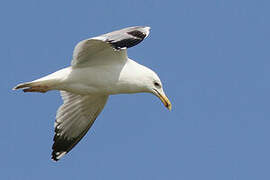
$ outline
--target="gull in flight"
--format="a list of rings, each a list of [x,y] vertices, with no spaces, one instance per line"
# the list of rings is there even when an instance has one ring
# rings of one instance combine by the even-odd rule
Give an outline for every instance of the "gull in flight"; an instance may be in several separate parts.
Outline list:
[[[93,124],[95,120],[104,107],[108,98],[110,95],[128,93],[140,93],[144,92],[151,93],[157,96],[168,109],[171,110],[171,103],[164,93],[161,81],[156,73],[150,69],[128,58],[127,53],[127,49],[138,44],[149,35],[150,27],[140,26],[130,27],[81,41],[75,47],[71,66],[60,70],[39,79],[30,82],[22,83],[13,88],[14,90],[22,88],[24,92],[39,92],[44,93],[51,90],[59,90],[63,99],[63,103],[58,109],[54,126],[55,130],[54,141],[52,148],[52,159],[57,161],[72,149],[84,136]]]

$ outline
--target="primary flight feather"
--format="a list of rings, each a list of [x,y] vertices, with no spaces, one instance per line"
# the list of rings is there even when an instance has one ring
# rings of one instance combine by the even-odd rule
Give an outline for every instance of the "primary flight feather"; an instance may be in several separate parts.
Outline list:
[[[29,82],[17,85],[14,89],[23,89],[24,92],[40,92],[44,93],[50,90],[59,90],[63,99],[63,103],[59,108],[57,112],[55,124],[55,132],[52,156],[53,160],[57,161],[67,153],[80,141],[90,128],[105,105],[109,95],[127,93],[136,93],[147,92],[152,93],[158,97],[170,111],[171,105],[163,90],[161,81],[155,72],[148,68],[128,58],[126,49],[136,45],[149,35],[150,27],[140,26],[130,27],[81,41],[77,44],[74,50],[71,66],[60,70],[39,79]]]

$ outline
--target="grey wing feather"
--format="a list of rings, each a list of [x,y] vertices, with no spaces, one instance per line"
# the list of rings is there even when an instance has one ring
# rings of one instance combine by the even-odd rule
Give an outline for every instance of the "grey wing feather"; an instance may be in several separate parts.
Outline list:
[[[126,59],[127,55],[126,54],[126,49],[132,47],[136,45],[142,41],[149,35],[150,27],[140,26],[135,27],[131,27],[112,32],[105,34],[92,38],[84,40],[78,43],[75,48],[73,54],[72,66],[76,66],[76,65],[91,61],[93,62],[88,64],[94,64],[101,63],[98,61],[109,62],[113,59]]]
[[[72,149],[82,138],[88,131],[94,122],[97,117],[104,107],[109,96],[99,96],[79,95],[63,91],[61,93],[64,103],[58,108],[55,124],[55,130],[54,143],[52,147],[53,150],[52,155],[52,159],[56,161],[58,160]]]

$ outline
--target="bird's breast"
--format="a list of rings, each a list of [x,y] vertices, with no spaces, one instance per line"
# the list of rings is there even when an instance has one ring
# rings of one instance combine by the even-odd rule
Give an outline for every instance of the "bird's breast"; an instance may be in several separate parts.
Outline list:
[[[67,91],[68,91],[80,94],[107,94],[105,95],[113,94],[117,94],[119,90],[122,88],[118,86],[121,85],[118,83],[122,69],[121,66],[99,66],[97,67],[73,68],[70,74],[69,75],[65,80],[62,87]]]
[[[93,66],[81,68],[72,68],[72,69],[69,75],[65,80],[63,87],[68,91],[80,94],[96,94],[105,95],[125,93],[131,93],[146,92],[143,88],[143,82],[140,78],[141,76],[140,65],[130,60],[125,63],[121,64],[114,64],[98,66]]]

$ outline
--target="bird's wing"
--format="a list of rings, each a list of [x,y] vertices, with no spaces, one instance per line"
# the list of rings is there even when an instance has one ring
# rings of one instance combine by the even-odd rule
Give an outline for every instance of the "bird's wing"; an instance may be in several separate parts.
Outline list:
[[[109,96],[100,96],[80,95],[74,94],[69,92],[61,91],[61,95],[64,102],[58,109],[55,124],[55,130],[54,143],[52,147],[53,150],[52,155],[52,159],[56,161],[60,159],[64,155],[70,151],[82,138],[87,132],[94,122],[97,117],[104,107]]]
[[[101,63],[107,63],[115,59],[119,59],[126,60],[127,56],[126,53],[126,49],[130,47],[134,46],[141,42],[145,38],[149,35],[150,27],[140,26],[131,27],[112,32],[105,34],[92,38],[84,40],[78,43],[75,47],[73,54],[72,66],[77,66],[81,65],[86,66],[93,65]]]

